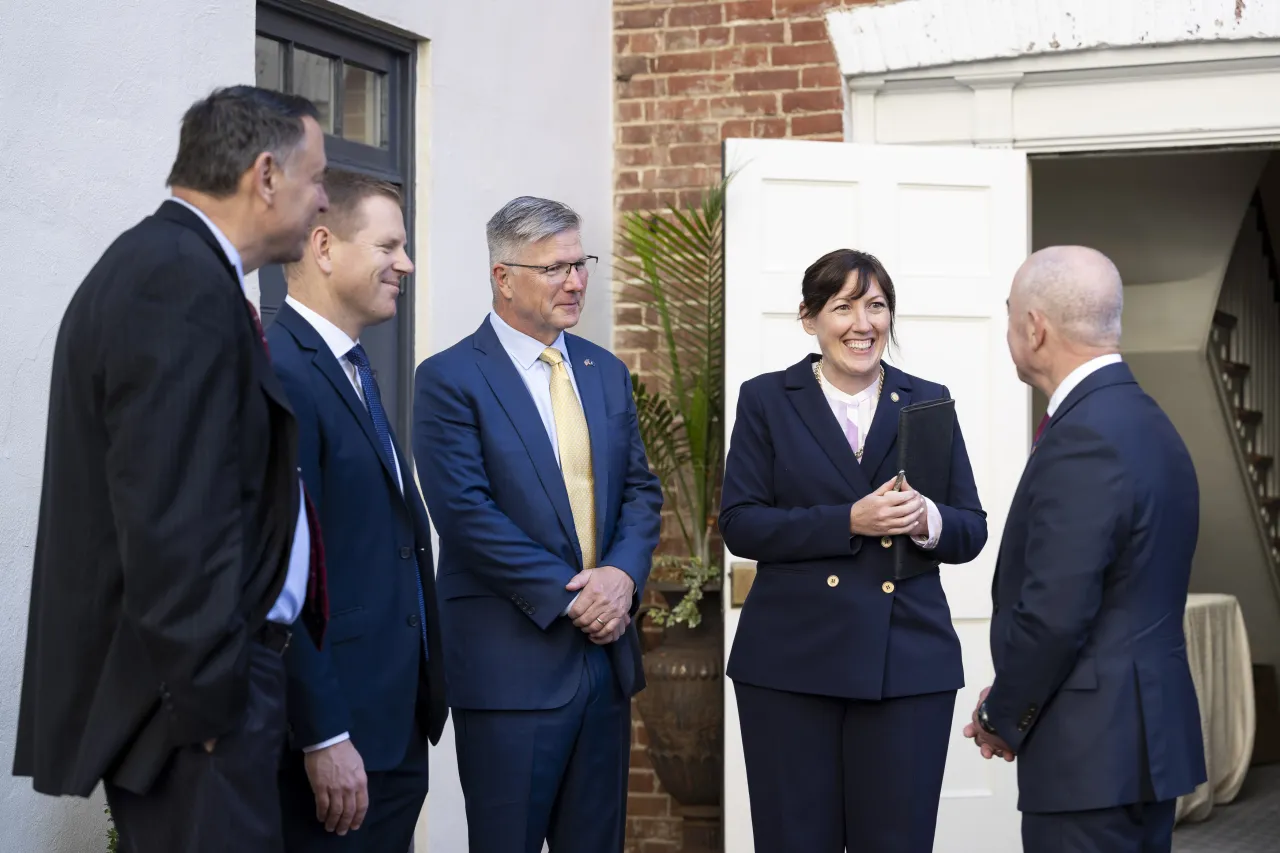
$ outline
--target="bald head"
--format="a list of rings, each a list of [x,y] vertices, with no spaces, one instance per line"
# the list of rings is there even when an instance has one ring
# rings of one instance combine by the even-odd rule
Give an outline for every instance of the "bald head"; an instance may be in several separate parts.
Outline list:
[[[1108,257],[1093,249],[1080,246],[1054,246],[1035,252],[1022,265],[1015,276],[1011,292],[1011,302],[1017,302],[1022,310],[1039,310],[1067,341],[1087,348],[1118,349],[1120,344],[1123,289],[1120,274]]]

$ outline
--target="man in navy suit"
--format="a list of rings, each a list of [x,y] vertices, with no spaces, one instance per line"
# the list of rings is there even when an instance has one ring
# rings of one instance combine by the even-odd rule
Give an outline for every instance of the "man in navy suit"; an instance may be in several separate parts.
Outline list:
[[[627,367],[609,351],[564,331],[579,322],[593,258],[582,251],[579,215],[559,202],[522,196],[505,205],[487,224],[493,309],[474,334],[422,363],[416,373],[414,452],[428,507],[440,536],[441,619],[450,643],[444,655],[472,853],[538,853],[546,839],[554,853],[609,853],[622,850],[628,770],[631,698],[643,685],[638,634],[631,625],[658,540],[661,490],[645,459]]]
[[[385,415],[377,382],[359,339],[364,328],[393,318],[403,278],[412,272],[399,193],[394,186],[357,174],[330,170],[324,180],[331,204],[310,237],[304,257],[285,271],[290,292],[267,336],[274,365],[298,417],[300,468],[325,532],[331,617],[323,645],[297,639],[287,650],[288,710],[293,749],[286,755],[279,778],[287,851],[356,851],[401,853],[408,849],[428,788],[427,741],[437,742],[446,717],[441,636],[434,589],[429,524],[409,466]]]
[[[1015,276],[1008,303],[1008,345],[1020,379],[1045,393],[1050,403],[1008,515],[994,580],[991,640],[995,676],[965,731],[989,757],[1017,758],[1024,847],[1037,853],[1170,851],[1176,797],[1190,792],[1206,778],[1198,705],[1186,657],[1183,617],[1199,519],[1197,476],[1182,440],[1158,405],[1142,391],[1120,356],[1122,285],[1118,271],[1104,255],[1084,247],[1052,247],[1033,254]]]

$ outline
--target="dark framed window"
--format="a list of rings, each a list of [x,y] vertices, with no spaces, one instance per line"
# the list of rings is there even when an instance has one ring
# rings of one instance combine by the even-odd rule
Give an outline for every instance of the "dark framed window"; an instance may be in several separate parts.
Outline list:
[[[414,257],[413,158],[413,102],[416,42],[308,3],[281,0],[259,0],[256,19],[255,64],[257,85],[307,97],[318,106],[325,135],[327,158],[330,165],[373,175],[399,186],[403,197],[410,256]],[[366,330],[360,339],[376,372],[385,408],[400,437],[403,452],[409,455],[413,360],[414,283],[411,277],[403,291],[395,319]],[[275,265],[259,270],[263,323],[271,323],[288,293],[281,268]]]

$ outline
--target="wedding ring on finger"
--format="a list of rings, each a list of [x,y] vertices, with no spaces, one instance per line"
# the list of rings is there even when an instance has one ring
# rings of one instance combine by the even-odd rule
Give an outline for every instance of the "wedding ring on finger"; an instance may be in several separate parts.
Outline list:
[[[607,622],[600,617],[596,617],[598,619],[594,620],[603,626],[607,626]]]

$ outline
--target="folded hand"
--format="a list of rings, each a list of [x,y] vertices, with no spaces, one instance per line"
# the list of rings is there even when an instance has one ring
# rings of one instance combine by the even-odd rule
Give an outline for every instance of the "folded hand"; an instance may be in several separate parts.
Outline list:
[[[865,496],[852,506],[850,513],[850,530],[853,534],[868,536],[888,536],[908,534],[916,530],[923,521],[927,533],[927,521],[924,498],[914,491],[907,490],[893,491],[894,480],[890,480],[871,494]]]
[[[973,739],[981,751],[984,758],[989,760],[995,757],[1001,757],[1007,762],[1013,762],[1016,757],[1015,753],[998,735],[992,734],[983,729],[979,722],[978,709],[989,693],[990,687],[982,689],[977,705],[972,714],[971,720],[963,729],[964,737]]]
[[[567,616],[596,643],[602,645],[616,641],[625,631],[630,622],[629,614],[635,591],[635,583],[625,572],[613,566],[602,566],[580,572],[566,586],[567,590],[580,592],[569,611]]]

